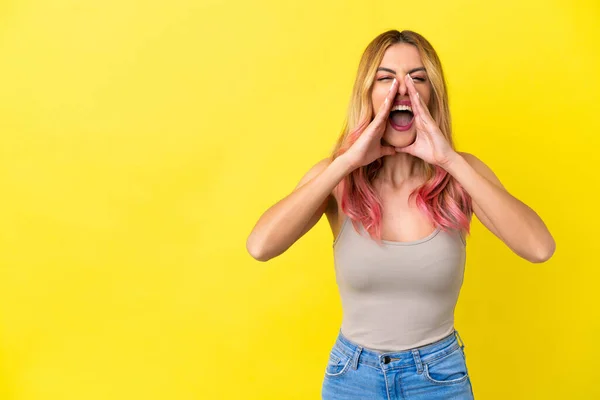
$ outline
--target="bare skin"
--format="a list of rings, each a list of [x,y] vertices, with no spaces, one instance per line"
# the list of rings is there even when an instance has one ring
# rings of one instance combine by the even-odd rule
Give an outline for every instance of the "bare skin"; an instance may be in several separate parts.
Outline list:
[[[426,237],[436,229],[429,221],[421,211],[417,209],[414,200],[409,203],[408,198],[412,190],[421,184],[416,182],[411,183],[407,182],[403,187],[399,189],[381,188],[378,192],[383,204],[382,215],[382,219],[381,236],[383,240],[399,242],[408,242],[417,240]],[[332,193],[329,204],[325,212],[334,238],[338,236],[342,224],[347,216],[342,212],[340,194],[336,189]]]
[[[436,229],[409,197],[412,191],[425,182],[415,167],[418,159],[444,169],[462,186],[472,199],[473,212],[484,226],[507,245],[514,253],[531,262],[538,263],[547,261],[555,251],[555,242],[547,227],[534,210],[509,193],[492,170],[482,161],[472,154],[454,151],[429,112],[432,88],[417,51],[411,45],[397,44],[387,49],[379,66],[371,95],[374,118],[348,150],[333,161],[326,158],[320,161],[305,174],[293,192],[269,208],[260,218],[247,239],[246,247],[256,260],[266,261],[281,254],[316,224],[325,212],[334,238],[338,236],[342,225],[347,217],[341,209],[341,196],[338,183],[350,172],[381,158],[383,164],[372,184],[382,203],[381,239],[393,242],[412,242],[428,236]],[[407,100],[414,113],[413,125],[407,131],[396,131],[390,124],[389,113],[393,103]]]
[[[382,202],[382,218],[381,235],[383,240],[402,242],[414,241],[426,237],[436,229],[416,206],[414,199],[409,203],[409,194],[424,182],[424,178],[415,175],[413,168],[416,157],[409,154],[396,152],[390,155],[383,155],[383,166],[373,184]],[[376,75],[371,97],[374,110],[378,110],[384,102],[393,79],[397,78],[395,97],[391,100],[410,100],[407,85],[403,77],[409,72],[414,80],[416,89],[427,104],[431,95],[431,88],[422,64],[419,53],[414,46],[406,44],[396,44],[387,49]],[[394,130],[387,119],[382,138],[384,144],[403,148],[414,142],[416,135],[416,123],[407,131],[399,132]],[[338,234],[346,216],[341,209],[341,194],[334,190],[325,213],[328,219],[334,239]]]

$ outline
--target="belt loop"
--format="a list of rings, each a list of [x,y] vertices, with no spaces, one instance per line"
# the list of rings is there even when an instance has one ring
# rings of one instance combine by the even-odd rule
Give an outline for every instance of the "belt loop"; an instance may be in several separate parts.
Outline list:
[[[361,346],[357,346],[356,350],[355,350],[352,362],[352,366],[355,371],[358,367],[358,363],[360,355],[363,349]]]
[[[423,372],[423,368],[419,352],[417,349],[412,349],[412,353],[417,367],[417,373],[420,374]]]
[[[455,332],[457,339],[459,342],[460,347],[464,350],[465,345],[464,344],[464,343],[457,330],[455,330]]]

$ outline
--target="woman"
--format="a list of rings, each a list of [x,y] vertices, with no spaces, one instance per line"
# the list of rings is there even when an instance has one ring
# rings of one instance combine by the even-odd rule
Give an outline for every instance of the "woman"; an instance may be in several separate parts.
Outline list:
[[[282,253],[314,226],[325,212],[335,239],[333,245],[337,283],[342,301],[343,321],[325,370],[322,392],[323,399],[473,399],[473,393],[465,359],[464,345],[454,326],[454,311],[463,280],[466,241],[472,214],[519,256],[536,263],[547,261],[554,253],[555,243],[544,223],[533,210],[508,193],[489,167],[472,154],[455,151],[452,139],[446,86],[439,58],[429,42],[416,32],[392,30],[381,34],[369,44],[361,58],[344,129],[330,157],[320,161],[309,170],[292,193],[267,210],[249,235],[246,248],[256,260],[266,261]]]

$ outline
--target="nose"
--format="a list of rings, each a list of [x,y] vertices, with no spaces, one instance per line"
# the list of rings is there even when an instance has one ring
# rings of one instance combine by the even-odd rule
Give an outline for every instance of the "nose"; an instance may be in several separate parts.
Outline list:
[[[408,94],[408,91],[407,86],[404,79],[401,79],[397,78],[397,79],[399,82],[398,89],[398,93],[402,96],[404,96]]]

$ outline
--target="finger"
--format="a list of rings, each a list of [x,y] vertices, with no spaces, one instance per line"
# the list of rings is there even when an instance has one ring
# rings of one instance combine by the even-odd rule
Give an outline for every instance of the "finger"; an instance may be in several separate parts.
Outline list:
[[[419,99],[418,92],[415,87],[412,79],[409,74],[406,74],[405,79],[411,102],[411,104],[415,118],[422,120],[421,116],[422,112]]]
[[[413,151],[413,145],[408,145],[410,146],[402,147],[395,147],[395,152],[406,153],[413,155],[414,155],[412,149]]]
[[[418,100],[419,112],[420,116],[423,122],[426,124],[433,122],[433,119],[430,114],[428,109],[420,95],[417,90],[416,94]]]
[[[408,73],[407,76],[407,86],[413,107],[413,113],[416,109],[415,117],[416,115],[425,125],[429,125],[433,120],[427,108],[417,90],[412,79]]]
[[[394,78],[384,101],[380,106],[379,109],[372,122],[374,129],[369,130],[372,137],[381,137],[383,133],[382,126],[385,125],[387,120],[389,116],[389,113],[397,93],[399,83],[396,78]]]
[[[380,107],[376,116],[375,119],[378,119],[378,123],[384,120],[389,116],[389,112],[392,106],[395,95],[396,97],[398,83],[395,77],[391,85],[384,101]]]
[[[396,150],[394,147],[386,145],[383,145],[382,148],[382,154],[387,156],[396,154]]]

